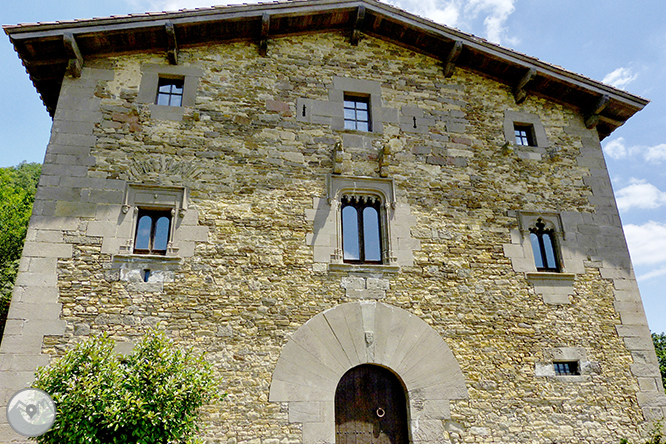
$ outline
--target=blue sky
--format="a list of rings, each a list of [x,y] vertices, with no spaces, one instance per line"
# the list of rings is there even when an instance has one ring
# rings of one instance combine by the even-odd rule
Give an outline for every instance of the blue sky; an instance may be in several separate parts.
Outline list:
[[[642,0],[638,2],[623,0],[391,0],[389,3],[411,12],[476,35],[591,78],[605,82],[651,100],[649,105],[606,139],[603,144],[650,327],[655,332],[666,332],[666,179],[666,22],[666,2],[662,0]],[[49,137],[51,121],[7,38],[0,38],[1,81],[0,104],[0,166],[15,165],[22,161],[42,162]],[[18,2],[5,2],[0,13],[0,22],[4,24],[64,20],[208,6],[229,3],[222,0],[69,0],[65,2],[49,0],[25,0]]]

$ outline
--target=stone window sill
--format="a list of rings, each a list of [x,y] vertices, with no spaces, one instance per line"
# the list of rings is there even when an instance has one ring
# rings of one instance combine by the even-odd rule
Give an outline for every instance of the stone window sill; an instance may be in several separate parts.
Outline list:
[[[576,274],[574,273],[543,272],[526,272],[525,275],[528,280],[553,281],[569,281],[574,282]]]
[[[179,263],[183,259],[179,256],[165,256],[161,255],[139,254],[117,254],[113,256],[113,262],[138,263],[142,262],[151,263],[156,263],[175,264]]]
[[[398,265],[372,264],[361,264],[339,263],[334,264],[329,264],[329,271],[357,272],[378,273],[395,273],[399,272],[400,268]]]

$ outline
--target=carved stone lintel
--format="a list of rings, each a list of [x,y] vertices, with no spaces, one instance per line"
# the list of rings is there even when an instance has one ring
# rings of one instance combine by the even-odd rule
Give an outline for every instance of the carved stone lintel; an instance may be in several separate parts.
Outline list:
[[[335,143],[333,155],[333,174],[341,174],[343,170],[344,153],[343,148],[342,142],[340,141]]]
[[[391,152],[390,151],[390,147],[387,143],[382,149],[379,156],[379,173],[380,177],[388,177],[389,173],[389,168]]]

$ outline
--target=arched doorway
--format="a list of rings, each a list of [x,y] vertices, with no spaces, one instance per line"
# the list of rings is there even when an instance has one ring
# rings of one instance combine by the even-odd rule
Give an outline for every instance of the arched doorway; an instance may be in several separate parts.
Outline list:
[[[398,377],[388,370],[380,366],[365,364],[354,367],[346,372],[338,384],[335,395],[335,408],[336,444],[408,444],[408,432],[407,405],[404,387]]]

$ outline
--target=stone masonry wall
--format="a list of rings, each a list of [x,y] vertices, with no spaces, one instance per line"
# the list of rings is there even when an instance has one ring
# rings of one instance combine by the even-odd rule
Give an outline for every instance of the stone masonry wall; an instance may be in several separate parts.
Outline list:
[[[3,401],[30,378],[31,371],[86,337],[106,332],[121,343],[130,342],[157,325],[178,342],[205,352],[220,374],[228,398],[204,409],[206,442],[234,444],[296,444],[304,441],[302,424],[289,422],[287,404],[268,402],[271,378],[282,349],[297,329],[321,312],[351,300],[366,297],[415,314],[437,332],[452,351],[465,378],[469,398],[453,400],[436,430],[441,442],[607,443],[638,439],[643,422],[662,418],[666,405],[656,363],[596,131],[585,129],[577,111],[532,95],[516,106],[509,87],[460,69],[447,80],[438,61],[367,36],[354,48],[343,34],[328,33],[271,40],[267,57],[260,57],[254,44],[243,42],[181,50],[180,64],[201,69],[195,106],[185,108],[182,119],[155,119],[148,104],[138,103],[142,64],[166,64],[161,54],[131,55],[87,61],[81,79],[65,79],[1,353]],[[397,202],[409,206],[415,263],[395,270],[316,267],[307,237],[314,234],[311,213],[327,194],[326,176],[333,172],[335,145],[342,142],[344,170],[350,176],[393,177]],[[123,275],[122,255],[103,246],[118,233],[127,186],[130,182],[187,188],[188,210],[176,232],[177,241],[193,244],[189,253],[152,261],[168,278],[146,282]],[[567,304],[547,304],[524,273],[515,271],[504,246],[514,243],[519,211],[548,211],[563,214],[565,234],[584,272],[576,272]],[[329,124],[297,120],[296,103],[326,103],[335,76],[380,82],[383,117],[382,134],[334,130]],[[502,126],[506,109],[538,115],[550,144],[548,153],[528,156],[507,148]],[[559,350],[575,350],[587,366],[582,376],[567,379],[538,372]],[[3,443],[18,438],[5,426]],[[41,305],[40,310],[27,309],[26,303]]]

